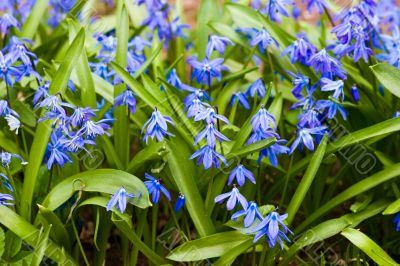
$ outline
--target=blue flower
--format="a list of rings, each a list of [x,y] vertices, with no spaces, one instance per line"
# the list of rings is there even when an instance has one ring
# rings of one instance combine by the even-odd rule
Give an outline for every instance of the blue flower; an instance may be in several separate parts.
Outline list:
[[[219,160],[223,162],[226,166],[227,164],[226,159],[222,155],[215,151],[213,147],[206,145],[194,153],[189,159],[193,159],[199,157],[198,160],[198,164],[199,166],[202,162],[203,164],[205,169],[209,169],[214,163],[215,168],[219,168]]]
[[[56,130],[54,131],[53,131],[50,137],[50,142],[47,147],[46,149],[45,158],[47,159],[47,163],[46,164],[48,169],[50,170],[54,164],[61,166],[62,166],[67,163],[72,162],[72,160],[68,154],[68,151],[64,145],[65,138],[60,130]]]
[[[307,91],[310,84],[310,80],[308,76],[305,76],[300,73],[296,74],[289,71],[286,72],[292,76],[293,76],[292,83],[292,84],[296,86],[292,89],[292,94],[298,99],[302,99],[303,97],[301,94],[302,90],[306,87]]]
[[[394,222],[396,226],[396,231],[400,231],[400,213],[397,213],[397,214],[393,220],[393,224]]]
[[[153,195],[152,196],[152,202],[157,204],[160,198],[160,194],[162,193],[166,196],[169,201],[171,201],[171,197],[170,194],[166,188],[162,185],[161,184],[161,179],[157,179],[150,175],[146,173],[145,172],[145,177],[150,181],[145,181],[144,183],[146,186],[148,190],[149,194]]]
[[[153,140],[155,136],[158,142],[162,141],[166,135],[173,136],[174,136],[172,133],[168,132],[168,127],[167,123],[174,125],[172,119],[166,116],[164,116],[155,108],[150,119],[143,125],[142,132],[143,134],[144,128],[146,128],[146,132],[144,138],[143,138],[147,145],[148,141],[148,139],[150,136]]]
[[[94,138],[98,136],[105,135],[111,135],[106,131],[110,129],[110,125],[106,123],[111,121],[114,119],[102,119],[98,121],[93,121],[89,119],[85,121],[84,121],[82,126],[80,130],[79,129],[79,134],[83,134],[87,137],[90,138]]]
[[[223,116],[216,113],[214,109],[215,108],[209,107],[203,111],[196,114],[194,120],[197,121],[205,120],[207,124],[213,123],[213,124],[217,123],[217,119],[218,120],[225,122],[227,124],[229,124],[229,122],[227,118]]]
[[[317,53],[312,56],[311,57],[308,62],[310,66],[314,66],[313,67],[316,72],[320,72],[327,75],[332,78],[333,74],[343,79],[346,77],[346,72],[341,68],[342,66],[340,62],[335,58],[331,56],[327,53],[325,49],[322,49],[321,51]]]
[[[258,162],[259,166],[263,157],[268,157],[269,160],[272,166],[277,167],[278,165],[278,160],[277,156],[282,154],[286,154],[289,153],[290,149],[288,147],[284,146],[287,142],[288,141],[282,139],[280,140],[276,140],[278,141],[269,147],[260,151],[260,154],[257,162]]]
[[[288,217],[288,214],[281,215],[274,211],[269,213],[267,217],[264,219],[251,230],[251,233],[256,233],[254,240],[255,244],[261,237],[265,236],[269,244],[270,248],[274,247],[277,241],[278,241],[283,250],[283,240],[290,242],[290,241],[286,235],[288,233],[294,234],[287,228],[283,221]]]
[[[209,123],[204,130],[198,134],[195,140],[194,145],[197,145],[202,139],[206,138],[207,142],[207,145],[213,148],[215,147],[217,138],[221,143],[222,140],[229,141],[231,141],[229,139],[216,129],[214,124],[213,123]]]
[[[6,205],[10,206],[14,205],[13,203],[9,202],[6,201],[11,201],[15,199],[11,196],[12,195],[0,193],[0,205],[3,206],[8,206]]]
[[[0,178],[1,176],[3,180],[2,182],[5,187],[11,192],[15,191],[14,190],[10,183],[10,182],[9,178],[5,175],[6,174],[0,173]]]
[[[10,115],[6,115],[5,118],[9,127],[11,131],[15,131],[16,134],[18,134],[18,131],[21,126],[21,123],[19,119],[18,118],[14,116],[9,114]]]
[[[119,211],[123,213],[125,210],[127,206],[127,203],[128,199],[133,198],[136,196],[133,194],[127,193],[124,187],[121,187],[111,198],[109,202],[107,203],[106,207],[107,211],[109,211],[115,206]]]
[[[339,112],[345,121],[347,118],[347,113],[344,107],[340,104],[334,101],[328,100],[318,100],[316,103],[317,108],[324,111],[327,110],[327,116],[329,119],[333,119],[336,115],[337,111],[339,111]]]
[[[247,98],[245,94],[241,92],[238,92],[234,93],[230,102],[230,104],[232,107],[236,100],[237,101],[246,109],[248,110],[250,109],[250,105]]]
[[[96,116],[95,111],[98,111],[88,107],[76,107],[78,108],[73,108],[74,110],[73,114],[69,117],[71,124],[74,127],[80,126],[85,122]]]
[[[16,62],[18,60],[22,61],[24,65],[32,65],[32,62],[37,59],[37,56],[26,48],[26,44],[33,44],[32,40],[26,39],[21,39],[17,37],[14,36],[10,38],[10,42],[9,43],[5,48],[8,52],[12,62]]]
[[[247,209],[248,205],[248,203],[244,196],[240,194],[239,190],[235,187],[233,187],[233,189],[229,192],[218,195],[215,199],[215,203],[219,203],[220,204],[227,198],[228,198],[226,206],[228,211],[234,209],[237,204],[240,203],[243,208],[243,209]]]
[[[2,78],[8,86],[13,87],[13,83],[12,77],[16,77],[20,75],[20,73],[17,68],[12,66],[12,62],[10,57],[8,55],[4,56],[2,52],[0,50],[0,78]]]
[[[206,111],[205,103],[204,103],[199,99],[197,98],[193,100],[187,105],[186,110],[187,108],[187,117],[195,117],[197,114],[202,113]]]
[[[276,124],[274,116],[269,113],[268,112],[263,105],[258,112],[252,117],[251,122],[252,127],[254,131],[256,131],[260,128],[261,129],[265,132],[276,128]]]
[[[299,120],[297,125],[299,128],[303,128],[307,126],[311,128],[317,127],[321,125],[321,116],[319,111],[318,108],[311,108],[307,110],[303,110],[303,113],[298,116]]]
[[[250,45],[253,47],[257,45],[258,45],[259,49],[261,53],[265,53],[266,49],[271,46],[273,45],[277,47],[279,47],[279,45],[277,42],[269,33],[265,28],[260,29],[262,30],[256,31],[251,40]]]
[[[132,90],[128,88],[129,89],[127,89],[117,96],[115,97],[114,102],[114,107],[118,106],[125,105],[129,108],[129,110],[132,114],[136,112],[136,99]]]
[[[198,61],[196,57],[189,57],[191,58],[187,59],[187,63],[191,65],[194,69],[193,73],[192,74],[192,78],[196,78],[196,81],[201,84],[206,85],[210,87],[212,82],[212,78],[216,78],[221,81],[222,74],[221,76],[221,71],[225,71],[229,70],[228,68],[222,65],[222,64],[224,60],[223,58],[217,58],[213,60],[210,61],[208,58],[204,58],[201,63]]]
[[[6,115],[10,115],[19,116],[17,112],[16,112],[10,108],[8,102],[5,100],[0,100],[0,116],[4,116],[5,117]]]
[[[173,68],[170,72],[167,77],[167,82],[173,86],[179,89],[181,89],[181,85],[182,83],[179,77],[178,76],[175,68]]]
[[[252,97],[254,97],[256,93],[257,93],[260,98],[264,98],[264,97],[266,93],[266,88],[264,82],[262,78],[259,79],[258,79],[253,83],[252,83],[248,89],[247,88],[246,94]]]
[[[307,11],[311,13],[314,10],[312,9],[316,9],[317,10],[319,14],[321,14],[323,13],[325,8],[328,8],[327,3],[323,0],[306,0],[307,4]],[[304,3],[304,0],[301,1]]]
[[[241,216],[245,216],[244,221],[244,227],[246,227],[246,228],[252,225],[257,217],[260,221],[264,218],[258,209],[257,203],[253,202],[255,201],[250,201],[252,202],[249,202],[247,209],[244,209],[237,212],[232,215],[231,219],[235,221]]]
[[[11,14],[5,13],[0,19],[0,30],[2,34],[7,35],[8,33],[9,28],[10,28],[14,27],[19,29],[20,31],[21,29],[21,27],[17,19],[12,16]]]
[[[179,193],[179,195],[177,199],[176,203],[174,207],[174,211],[177,212],[179,212],[184,206],[186,201],[185,196],[181,193]]]
[[[11,159],[14,158],[18,159],[20,160],[22,165],[26,165],[27,163],[20,155],[6,152],[2,152],[0,153],[0,157],[1,163],[3,168],[8,168],[11,162]]]
[[[236,180],[239,185],[239,186],[243,186],[247,178],[248,179],[254,184],[256,184],[256,182],[253,173],[245,168],[242,164],[240,164],[234,168],[231,172],[228,179],[228,185],[231,185],[234,179],[236,179]]]
[[[317,48],[309,42],[306,38],[305,34],[299,34],[298,38],[290,45],[285,49],[282,51],[281,56],[288,54],[291,62],[293,64],[297,62],[301,62],[303,64],[307,65],[310,58],[313,55],[317,52]]]
[[[304,146],[308,147],[306,148],[312,151],[314,150],[314,140],[312,136],[310,135],[318,135],[322,136],[326,130],[326,126],[318,126],[320,127],[312,128],[303,128],[298,131],[298,133],[297,137],[291,146],[289,154],[292,154],[299,144],[301,149]]]
[[[255,130],[254,130],[253,134],[250,137],[247,142],[247,144],[251,144],[256,142],[271,138],[279,138],[279,135],[271,129],[272,130],[264,131],[263,129],[259,128]]]
[[[48,81],[46,81],[42,84],[44,85],[39,86],[38,90],[35,92],[33,100],[33,104],[35,105],[37,104],[39,100],[46,98],[48,95],[48,91],[50,84],[50,82]]]
[[[207,58],[210,58],[213,50],[215,50],[219,52],[222,56],[225,52],[225,50],[226,46],[231,45],[233,45],[233,42],[228,38],[220,36],[212,35],[209,36],[208,44],[206,50],[206,54]]]
[[[263,14],[268,14],[268,15],[272,20],[276,21],[280,21],[278,14],[282,14],[284,16],[288,17],[289,14],[288,13],[284,5],[292,5],[294,4],[292,0],[270,0],[268,5],[267,3],[265,6],[262,10],[259,11]]]
[[[321,78],[321,91],[333,91],[333,97],[338,100],[341,95],[341,99],[343,102],[344,97],[344,93],[343,88],[344,84],[342,80],[339,80],[333,81],[327,78]]]
[[[139,36],[135,36],[132,40],[129,41],[128,46],[130,49],[134,48],[134,52],[137,54],[142,54],[143,52],[145,47],[151,47],[151,42],[145,40]]]
[[[351,91],[350,91],[353,99],[357,104],[360,100],[360,96],[357,86],[355,84],[351,87]]]

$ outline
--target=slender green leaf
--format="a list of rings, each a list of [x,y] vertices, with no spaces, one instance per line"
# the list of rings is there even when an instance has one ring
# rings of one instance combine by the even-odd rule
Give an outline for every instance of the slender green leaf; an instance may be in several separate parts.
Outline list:
[[[195,167],[193,161],[189,160],[190,152],[185,144],[179,138],[175,138],[167,143],[168,149],[167,159],[169,168],[170,168],[172,176],[179,189],[186,197],[186,205],[195,227],[199,233],[199,235],[203,237],[211,234],[215,232],[214,226],[210,218],[206,213],[201,195],[198,189],[193,176],[195,172]]]
[[[44,227],[49,227],[51,224],[52,228],[52,229],[50,233],[52,239],[59,245],[64,247],[68,250],[70,246],[70,242],[69,235],[64,225],[60,220],[56,214],[50,210],[40,205],[38,205],[39,209],[39,214],[38,216],[41,223]]]
[[[161,143],[153,143],[138,152],[128,165],[127,170],[128,172],[132,172],[135,173],[139,168],[139,167],[143,166],[145,162],[152,160],[161,159],[168,152],[166,147],[164,143],[160,142]]]
[[[270,138],[264,140],[253,143],[245,146],[237,150],[234,150],[227,154],[226,157],[227,160],[234,158],[243,157],[247,155],[258,151],[267,148],[277,142],[275,138]]]
[[[328,140],[328,134],[325,134],[323,139],[317,149],[312,158],[308,167],[297,188],[295,193],[292,198],[288,206],[287,211],[288,215],[287,222],[290,225],[293,220],[307,193],[308,192],[320,166],[324,156]]]
[[[359,213],[352,213],[344,215],[342,217],[325,221],[308,230],[302,234],[300,238],[296,240],[286,253],[283,261],[278,265],[287,265],[292,257],[298,252],[307,246],[311,245],[315,243],[323,241],[326,239],[336,235],[346,228],[358,226],[361,222],[374,216],[379,214],[389,203],[385,200],[381,200],[372,204]]]
[[[400,264],[395,261],[377,244],[367,236],[363,233],[358,230],[350,228],[346,228],[341,234],[345,237],[352,243],[363,251],[374,261],[379,265],[390,265],[395,266]]]
[[[6,227],[14,233],[32,247],[36,246],[39,236],[40,232],[33,225],[29,223],[6,206],[0,206],[0,223]],[[46,245],[45,255],[54,261],[62,265],[78,265],[71,256],[67,254],[64,250],[49,240]]]
[[[387,167],[383,170],[374,174],[373,175],[358,182],[345,190],[327,202],[322,206],[315,211],[302,223],[296,228],[295,233],[301,232],[303,230],[314,221],[326,213],[333,208],[344,202],[349,199],[369,190],[387,181],[397,177],[400,175],[400,163],[393,165]]]
[[[37,31],[39,24],[47,10],[48,6],[49,0],[36,0],[35,4],[29,14],[29,15],[22,28],[22,31],[20,36],[23,38],[32,39]]]
[[[44,231],[42,230],[40,231],[39,236],[37,240],[37,243],[35,247],[35,255],[32,257],[31,266],[38,266],[40,265],[45,254],[45,250],[47,246],[49,239],[49,235],[52,228],[52,226],[51,224],[45,228],[44,227]]]
[[[200,60],[205,57],[206,48],[208,40],[208,36],[210,33],[210,29],[207,24],[212,20],[219,18],[219,6],[218,1],[212,0],[202,0],[200,6],[198,13],[198,17],[197,22],[198,20],[197,31],[197,49],[199,56]]]

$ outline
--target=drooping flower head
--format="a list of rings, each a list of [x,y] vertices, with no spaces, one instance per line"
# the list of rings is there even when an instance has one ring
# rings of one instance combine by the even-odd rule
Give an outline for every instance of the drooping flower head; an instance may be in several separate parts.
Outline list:
[[[161,183],[161,179],[157,179],[152,176],[149,174],[145,173],[145,178],[149,180],[144,182],[148,190],[149,194],[153,195],[152,196],[152,202],[154,203],[158,203],[159,199],[160,199],[161,193],[165,195],[169,201],[171,201],[171,197],[169,192]]]
[[[156,138],[158,142],[162,141],[166,135],[173,136],[175,136],[173,134],[168,131],[168,127],[167,123],[174,125],[174,123],[171,118],[167,116],[163,116],[158,110],[159,109],[155,108],[149,120],[143,125],[142,132],[142,134],[145,129],[146,131],[144,138],[143,138],[146,143],[148,143],[148,138],[150,137],[152,139]]]
[[[248,203],[245,197],[241,194],[240,193],[238,189],[234,186],[232,190],[229,192],[218,195],[215,199],[215,203],[220,203],[220,204],[227,198],[228,198],[226,206],[227,208],[227,210],[231,210],[235,208],[235,206],[239,203],[242,207],[243,209],[247,209],[248,205]]]
[[[128,199],[136,197],[134,194],[128,193],[126,191],[124,187],[121,187],[111,198],[106,207],[107,211],[109,211],[115,206],[121,213],[125,212],[125,210],[127,206]]]

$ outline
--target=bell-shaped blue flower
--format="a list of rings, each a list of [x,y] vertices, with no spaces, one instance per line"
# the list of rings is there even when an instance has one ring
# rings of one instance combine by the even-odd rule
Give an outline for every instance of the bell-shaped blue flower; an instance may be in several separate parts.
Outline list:
[[[214,164],[215,168],[219,168],[220,164],[219,161],[223,162],[226,166],[227,165],[226,158],[225,160],[224,156],[215,151],[214,148],[208,145],[206,145],[194,153],[189,159],[193,159],[199,157],[198,159],[198,163],[196,164],[200,165],[202,162],[205,169],[209,169]]]
[[[219,52],[222,56],[225,52],[225,50],[226,46],[231,45],[233,45],[233,42],[228,38],[220,36],[212,35],[209,36],[208,44],[206,50],[206,54],[207,58],[210,58],[213,50],[215,50]]]
[[[239,202],[243,209],[247,209],[248,205],[248,203],[245,197],[241,194],[240,193],[238,189],[234,186],[232,190],[229,192],[218,195],[215,199],[215,203],[220,203],[220,204],[227,198],[228,198],[226,206],[228,211],[234,209]]]
[[[136,99],[132,90],[128,88],[129,89],[127,89],[117,96],[115,97],[114,102],[114,107],[124,105],[128,107],[130,112],[132,114],[136,112]]]
[[[157,179],[152,176],[149,174],[145,173],[145,178],[149,180],[144,182],[148,190],[149,194],[153,195],[152,196],[152,202],[154,203],[158,203],[159,200],[162,192],[165,195],[169,201],[171,201],[171,197],[169,192],[161,183],[161,179]]]
[[[394,223],[396,227],[396,231],[400,231],[400,212],[398,213],[396,213],[398,214],[394,217],[393,222]]]
[[[314,149],[314,140],[312,136],[313,135],[318,135],[322,136],[326,130],[326,126],[318,126],[320,127],[312,128],[303,128],[298,131],[298,133],[297,137],[291,146],[289,154],[292,154],[295,149],[300,145],[300,148],[304,147],[303,146],[303,145],[307,147],[307,149],[311,150],[312,152]]]
[[[174,211],[177,212],[179,212],[184,206],[186,201],[185,196],[181,193],[179,193],[179,195],[177,199],[176,203],[174,207]]]
[[[270,34],[265,28],[260,29],[262,30],[256,31],[251,40],[250,45],[253,47],[257,45],[258,46],[261,53],[265,53],[265,52],[267,48],[272,46],[273,45],[277,47],[279,47],[279,45],[278,43]]]
[[[207,141],[207,145],[213,148],[214,148],[216,144],[216,140],[218,140],[221,142],[222,140],[229,141],[231,141],[229,139],[216,129],[214,124],[213,123],[209,123],[204,130],[198,134],[195,140],[194,145],[198,144],[201,140],[205,138]]]
[[[321,78],[321,91],[332,91],[333,93],[333,95],[332,95],[335,99],[339,99],[339,96],[343,102],[344,97],[344,93],[343,88],[344,84],[342,80],[338,80],[334,81],[327,78]]]
[[[247,89],[246,94],[252,97],[254,97],[256,94],[257,93],[260,98],[264,98],[264,97],[266,93],[266,89],[264,81],[260,78],[261,79],[258,79],[250,85],[251,86]]]
[[[15,204],[11,202],[7,202],[9,201],[13,201],[14,199],[11,195],[7,194],[0,193],[0,206],[11,206]]]
[[[246,228],[252,225],[254,222],[256,218],[261,221],[264,218],[258,209],[257,203],[254,202],[254,201],[250,201],[252,202],[249,202],[247,209],[244,209],[237,212],[232,215],[231,219],[235,221],[236,221],[238,217],[245,216],[244,221],[244,227],[246,227]]]
[[[273,211],[273,212],[269,213],[266,218],[265,218],[251,230],[251,233],[256,233],[254,239],[254,243],[258,241],[261,237],[265,236],[266,237],[270,247],[271,248],[275,246],[276,242],[278,242],[283,250],[283,240],[290,242],[286,234],[289,233],[293,234],[287,227],[283,222],[288,216],[288,214],[281,215],[277,212]]]
[[[115,206],[121,213],[125,212],[126,207],[127,205],[128,199],[133,198],[136,196],[133,194],[127,193],[124,187],[121,187],[111,198],[109,202],[107,203],[106,207],[107,211],[109,211]]]
[[[236,101],[238,101],[238,103],[242,105],[245,109],[249,110],[250,109],[250,105],[248,100],[245,94],[241,92],[238,92],[234,93],[230,102],[230,106],[233,106]]]
[[[251,122],[252,127],[254,131],[258,131],[256,130],[261,129],[265,132],[276,128],[276,124],[274,116],[269,113],[265,108],[263,105],[258,112],[252,117]]]
[[[168,127],[167,123],[174,125],[174,123],[170,117],[164,116],[155,108],[150,119],[143,125],[142,132],[142,134],[144,130],[146,127],[146,132],[144,138],[143,138],[147,145],[149,136],[152,139],[156,138],[158,142],[162,141],[166,135],[173,136],[174,136],[172,133],[168,132]]]
[[[234,168],[231,172],[228,179],[228,185],[231,185],[235,178],[239,186],[243,186],[246,180],[247,179],[251,181],[254,185],[256,182],[253,173],[245,168],[242,164],[240,164]]]

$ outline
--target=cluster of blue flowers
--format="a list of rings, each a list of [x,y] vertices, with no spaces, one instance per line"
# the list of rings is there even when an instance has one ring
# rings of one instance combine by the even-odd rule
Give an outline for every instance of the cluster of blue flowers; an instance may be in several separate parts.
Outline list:
[[[148,27],[147,28],[153,32],[157,32],[158,36],[160,40],[165,40],[165,45],[167,45],[174,37],[178,37],[186,39],[187,37],[184,33],[184,29],[190,28],[187,24],[183,24],[179,22],[179,16],[176,17],[171,20],[170,17],[170,11],[174,8],[165,0],[135,0],[136,4],[145,6],[148,12],[148,16],[141,24]],[[154,38],[154,36],[151,37]]]
[[[62,101],[61,94],[50,95],[48,92],[49,86],[49,82],[45,82],[35,94],[34,99],[35,108],[44,108],[44,116],[39,119],[38,123],[47,120],[52,120],[52,125],[53,129],[45,155],[48,169],[51,169],[53,165],[57,165],[62,166],[68,162],[72,162],[71,153],[77,153],[84,151],[91,155],[85,145],[95,145],[95,137],[103,135],[110,135],[107,131],[110,127],[108,123],[113,119],[101,119],[96,121],[96,110],[89,107],[76,107],[68,103]]]

